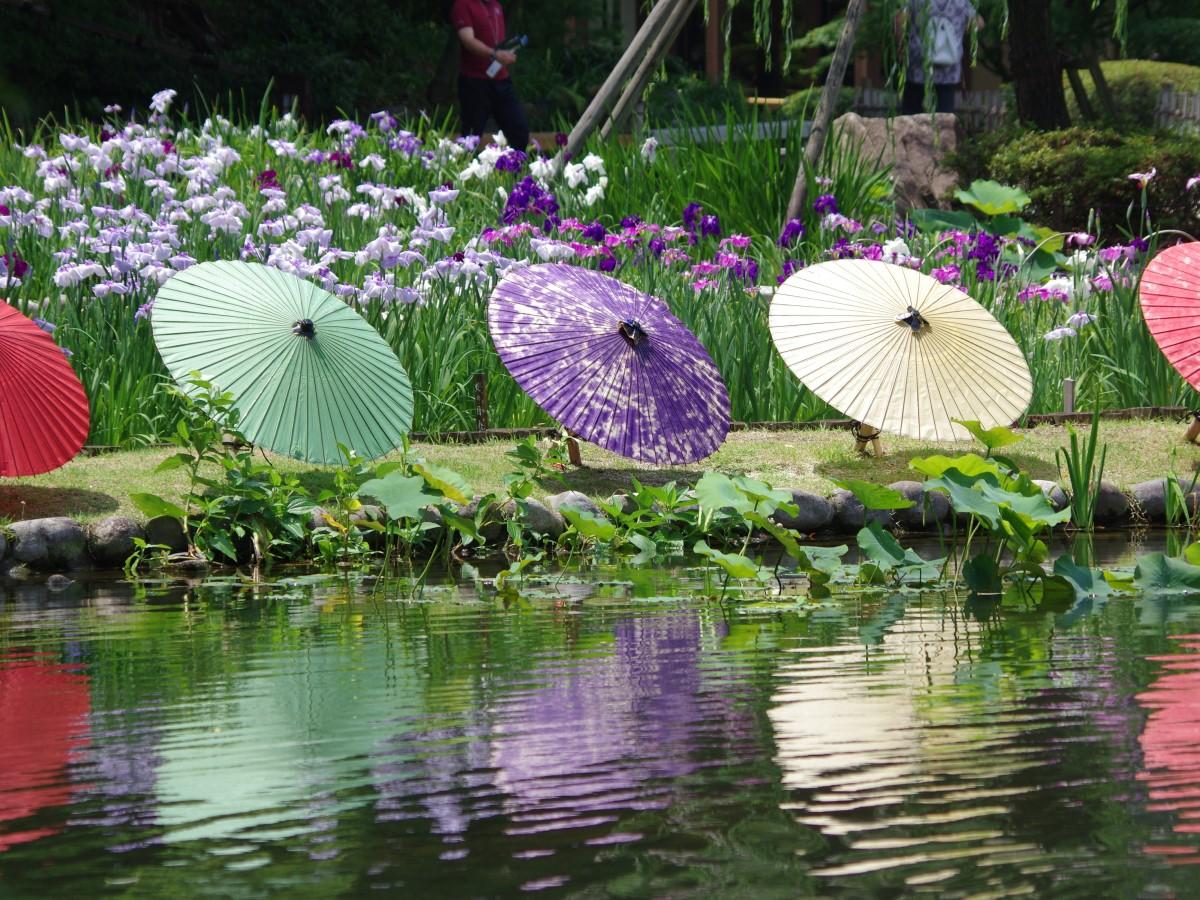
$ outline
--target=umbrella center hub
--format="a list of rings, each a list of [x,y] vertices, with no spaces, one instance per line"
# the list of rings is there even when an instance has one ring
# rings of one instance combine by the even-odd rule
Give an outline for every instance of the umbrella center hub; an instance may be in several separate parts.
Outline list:
[[[908,315],[896,316],[896,322],[910,327],[914,335],[920,332],[922,328],[929,327],[928,321],[911,305],[907,307]]]
[[[619,323],[618,330],[621,335],[631,347],[636,347],[640,344],[648,340],[648,335],[638,322],[632,319],[627,319]]]
[[[311,319],[303,319],[294,323],[292,329],[292,333],[296,335],[301,336],[309,340],[313,339],[315,335],[315,326]]]

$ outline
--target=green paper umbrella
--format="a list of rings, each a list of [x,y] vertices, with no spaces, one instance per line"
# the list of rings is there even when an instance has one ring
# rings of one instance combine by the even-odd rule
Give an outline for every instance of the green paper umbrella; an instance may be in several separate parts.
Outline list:
[[[413,396],[409,378],[391,348],[361,316],[335,296],[297,277],[261,264],[224,261],[198,264],[173,277],[158,291],[151,317],[156,345],[170,373],[186,389],[190,374],[197,371],[220,390],[232,392],[240,417],[239,429],[250,441],[279,453],[320,464],[340,463],[339,442],[370,460],[398,447],[412,422]]]

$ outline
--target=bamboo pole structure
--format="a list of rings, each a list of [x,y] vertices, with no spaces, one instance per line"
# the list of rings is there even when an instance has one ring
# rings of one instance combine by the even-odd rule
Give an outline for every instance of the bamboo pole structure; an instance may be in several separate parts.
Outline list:
[[[836,105],[836,101],[852,51],[857,31],[866,0],[850,0],[846,13],[844,24],[823,89],[803,158],[800,162],[786,215],[786,220],[798,217],[806,201],[807,184],[806,169],[816,165],[821,156]]]
[[[670,14],[683,0],[660,0],[653,8],[612,71],[605,80],[570,133],[565,150],[568,156],[577,156],[591,134],[600,124],[606,112],[617,100],[619,92],[666,23]]]
[[[649,49],[628,81],[601,131],[601,138],[606,139],[619,128],[644,90],[651,77],[676,39],[696,5],[697,0],[666,0],[676,3],[670,15],[651,43]]]

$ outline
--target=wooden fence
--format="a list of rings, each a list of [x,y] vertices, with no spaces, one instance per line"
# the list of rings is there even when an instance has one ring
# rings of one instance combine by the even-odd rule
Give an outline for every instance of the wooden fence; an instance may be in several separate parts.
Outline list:
[[[958,91],[956,95],[955,112],[964,128],[970,131],[985,131],[995,129],[1001,125],[1007,111],[1007,103],[1004,91]],[[853,110],[861,115],[871,117],[884,117],[899,114],[899,101],[895,92],[890,90],[869,88],[861,88],[856,91]]]
[[[1155,124],[1161,127],[1196,133],[1200,131],[1200,93],[1190,93],[1178,92],[1165,87],[1160,93],[1155,118]]]

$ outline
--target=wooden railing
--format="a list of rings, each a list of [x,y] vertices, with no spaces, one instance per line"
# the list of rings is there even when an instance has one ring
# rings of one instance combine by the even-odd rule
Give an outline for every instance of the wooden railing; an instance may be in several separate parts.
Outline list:
[[[960,91],[956,93],[955,113],[964,127],[969,131],[983,131],[995,129],[1001,125],[1007,112],[1007,104],[1004,91]],[[899,114],[899,101],[894,91],[882,89],[861,88],[856,91],[853,110],[861,115],[871,117],[883,117]]]

